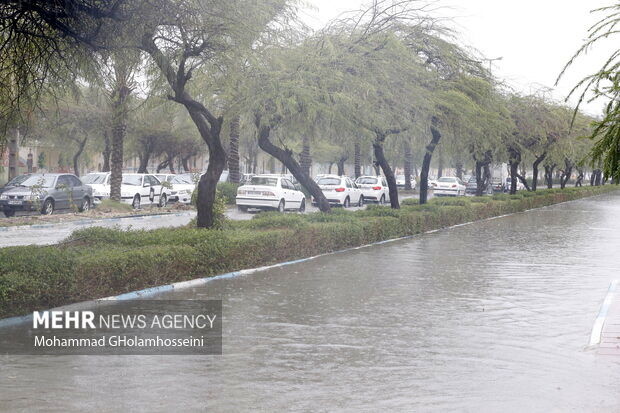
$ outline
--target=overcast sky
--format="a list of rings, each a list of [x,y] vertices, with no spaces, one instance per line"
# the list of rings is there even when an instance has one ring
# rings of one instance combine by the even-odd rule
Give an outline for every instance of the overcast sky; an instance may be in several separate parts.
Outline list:
[[[612,4],[610,0],[440,0],[436,4],[443,7],[440,14],[453,20],[452,27],[457,30],[462,43],[475,48],[488,58],[502,57],[502,60],[494,61],[492,68],[494,75],[505,81],[519,92],[528,93],[542,86],[553,88],[556,79],[562,68],[583,42],[587,34],[587,30],[601,14],[592,15],[589,10]],[[563,100],[578,80],[599,69],[614,46],[609,42],[592,50],[576,62],[552,93],[555,99]],[[305,11],[305,20],[316,29],[344,11],[360,9],[366,2],[362,0],[307,0],[318,9]],[[601,112],[603,101],[582,107],[587,112],[596,116]]]

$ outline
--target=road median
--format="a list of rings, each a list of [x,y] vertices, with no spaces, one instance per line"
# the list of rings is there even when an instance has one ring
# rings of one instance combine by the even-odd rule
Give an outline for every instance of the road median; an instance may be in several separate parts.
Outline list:
[[[24,314],[33,311],[199,278],[298,259],[422,233],[433,230],[536,208],[617,190],[616,186],[607,186],[542,190],[511,195],[500,194],[492,197],[435,198],[425,205],[417,205],[414,200],[406,200],[400,210],[376,206],[357,211],[336,210],[332,213],[292,214],[261,213],[248,221],[228,221],[223,230],[203,230],[189,227],[170,229],[127,231],[94,227],[77,231],[66,241],[59,245],[43,246],[9,247],[0,249],[0,318]]]

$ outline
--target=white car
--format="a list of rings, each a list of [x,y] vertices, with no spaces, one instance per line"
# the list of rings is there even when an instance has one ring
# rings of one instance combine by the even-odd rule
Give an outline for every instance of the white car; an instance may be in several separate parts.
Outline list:
[[[390,201],[389,198],[389,189],[386,181],[384,177],[376,176],[360,176],[355,182],[362,192],[364,202],[372,201],[373,202],[378,202],[380,205]]]
[[[405,187],[405,175],[397,175],[396,178],[396,185],[399,187]],[[410,177],[411,189],[415,189],[417,184],[417,183],[416,179],[412,176]]]
[[[123,174],[121,186],[121,201],[132,205],[134,209],[139,209],[143,204],[152,205],[156,205],[160,207],[165,207],[171,194],[170,189],[163,186],[159,180],[154,175],[148,174]]]
[[[330,204],[340,205],[346,208],[352,205],[363,206],[364,202],[364,197],[360,188],[349,178],[345,176],[329,175],[323,175],[316,180],[317,184]],[[313,200],[313,204],[317,204],[316,200]]]
[[[154,176],[162,183],[167,182],[171,182],[174,177],[178,175],[175,174],[156,174],[152,175]]]
[[[250,182],[239,187],[237,191],[236,202],[238,209],[245,212],[250,208],[269,210],[274,209],[280,212],[287,210],[297,210],[304,213],[306,206],[305,194],[297,189],[290,179],[284,177],[273,175],[256,175],[251,178]]]
[[[108,199],[110,195],[110,172],[101,172],[99,173],[90,173],[81,177],[82,182],[86,185],[91,187],[93,192],[93,203],[96,205],[100,203],[103,199]]]
[[[505,179],[504,192],[509,192],[511,187],[511,177],[508,177]],[[524,184],[518,179],[517,178],[517,182],[516,189],[517,191],[524,190],[525,188]]]
[[[442,177],[437,180],[437,184],[434,188],[434,196],[465,196],[466,186],[458,177]]]
[[[171,185],[169,201],[173,201],[185,204],[191,203],[192,194],[195,188],[200,177],[198,174],[193,174],[187,173],[185,174],[176,175],[169,181]]]

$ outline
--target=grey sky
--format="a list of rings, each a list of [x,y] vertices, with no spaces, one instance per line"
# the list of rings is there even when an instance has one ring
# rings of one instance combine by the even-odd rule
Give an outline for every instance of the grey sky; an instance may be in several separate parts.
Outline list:
[[[462,43],[475,48],[488,58],[504,57],[499,61],[493,62],[493,73],[519,92],[530,93],[541,86],[552,87],[562,68],[582,43],[587,34],[587,29],[598,19],[589,13],[592,9],[612,4],[611,0],[523,0],[517,1],[495,0],[439,0],[436,5],[443,6],[441,14],[452,19],[451,26],[457,30]],[[556,100],[563,100],[578,80],[598,69],[613,48],[610,41],[595,48],[576,62],[551,94]],[[306,20],[314,27],[319,27],[342,12],[361,8],[365,1],[361,0],[308,0],[317,10],[307,12]],[[600,113],[603,102],[584,105],[583,110],[595,115]]]

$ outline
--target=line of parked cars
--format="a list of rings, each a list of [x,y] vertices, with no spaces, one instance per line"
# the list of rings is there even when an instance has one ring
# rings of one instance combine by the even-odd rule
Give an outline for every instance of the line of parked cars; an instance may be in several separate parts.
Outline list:
[[[270,210],[276,210],[282,212],[286,210],[295,210],[304,211],[308,201],[299,183],[290,175],[266,174],[248,176],[243,184],[238,189],[236,199],[238,209],[245,212],[249,209]],[[347,208],[351,206],[362,206],[366,203],[371,202],[382,204],[390,202],[388,185],[384,177],[378,176],[362,176],[355,180],[348,177],[329,174],[317,175],[315,181],[331,205]],[[314,206],[319,202],[312,197],[310,201]]]
[[[56,210],[76,208],[80,211],[85,211],[109,198],[111,174],[107,172],[86,174],[80,178],[72,174],[64,173],[26,174],[15,177],[0,189],[0,210],[9,218],[19,211],[38,211],[42,214],[50,215]],[[189,204],[196,185],[200,178],[200,174],[187,173],[183,174],[151,174],[123,173],[121,184],[121,202],[132,205],[133,209],[138,209],[145,205],[152,205],[162,207],[166,206],[168,202],[177,202],[185,204]]]

